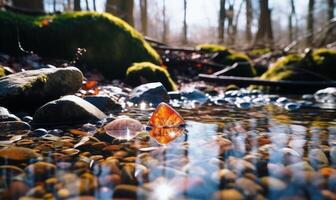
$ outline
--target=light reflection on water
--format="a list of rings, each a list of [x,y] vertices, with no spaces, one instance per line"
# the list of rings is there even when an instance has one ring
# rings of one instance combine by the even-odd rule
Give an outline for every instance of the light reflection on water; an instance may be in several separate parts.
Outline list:
[[[178,110],[187,121],[186,132],[167,145],[159,146],[157,150],[150,152],[151,156],[159,161],[149,169],[148,182],[157,184],[150,185],[153,197],[158,197],[158,194],[163,194],[161,198],[154,199],[174,199],[181,198],[204,199],[214,198],[216,191],[234,188],[241,192],[245,198],[256,198],[259,194],[271,199],[276,199],[282,197],[300,197],[307,198],[311,195],[318,199],[323,197],[321,191],[330,189],[328,185],[321,186],[314,183],[314,179],[307,178],[311,172],[319,180],[324,178],[318,173],[321,171],[320,164],[324,167],[335,166],[335,149],[332,145],[336,146],[336,119],[334,111],[314,109],[291,112],[272,106],[258,107],[246,110],[242,110],[229,106],[203,106],[193,110],[183,109]],[[254,193],[249,193],[246,185],[237,185],[242,182],[243,178],[247,178],[260,188]],[[233,172],[235,180],[219,177],[219,173],[229,174]],[[141,120],[145,121],[149,114],[144,112],[142,116],[136,116]],[[272,183],[264,183],[265,177],[275,178]],[[317,162],[326,162],[320,152],[330,161],[329,165],[322,164]],[[177,180],[183,183],[176,184]],[[146,182],[141,183],[146,186]]]

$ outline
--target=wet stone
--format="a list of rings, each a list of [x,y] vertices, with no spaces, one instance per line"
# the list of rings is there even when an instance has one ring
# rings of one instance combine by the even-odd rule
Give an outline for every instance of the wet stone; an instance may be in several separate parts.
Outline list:
[[[47,130],[42,128],[38,128],[38,129],[33,130],[31,134],[29,134],[33,137],[40,137],[49,133],[48,132]]]
[[[116,186],[114,190],[113,197],[115,199],[119,199],[117,198],[124,199],[138,199],[145,198],[147,195],[146,191],[141,188],[137,186],[124,184],[122,184],[117,186]]]
[[[105,113],[109,113],[113,111],[121,111],[122,107],[118,102],[111,98],[112,97],[99,95],[97,96],[87,96],[83,99],[85,100],[96,106],[98,108]]]
[[[213,197],[213,199],[218,200],[243,200],[244,198],[244,197],[238,190],[234,189],[226,189],[215,193]]]
[[[59,99],[48,103],[38,109],[35,113],[33,123],[35,126],[46,127],[48,126],[76,124],[84,123],[92,121],[97,121],[101,120],[107,116],[95,106],[79,97],[71,95],[63,97]]]
[[[133,103],[138,104],[142,102],[144,102],[148,104],[158,105],[159,103],[164,102],[168,103],[169,101],[169,96],[165,87],[159,82],[155,82],[153,83],[149,83],[141,85],[133,89],[129,95],[129,101]]]
[[[28,123],[20,121],[10,121],[6,122],[0,122],[0,128],[1,132],[0,135],[5,135],[9,133],[14,133],[14,132],[18,133],[23,132],[28,132],[31,128],[31,127]]]
[[[28,180],[31,181],[38,182],[43,181],[53,176],[55,176],[54,175],[56,171],[56,166],[53,164],[45,162],[39,162],[32,164],[28,165],[25,169],[25,171],[28,177]]]
[[[3,163],[7,163],[5,162],[12,163],[21,163],[37,160],[37,158],[41,156],[33,150],[28,148],[18,147],[7,147],[9,148],[4,148],[0,150],[0,162]]]
[[[0,107],[0,122],[9,121],[20,121],[20,119],[16,116],[15,115],[10,113],[6,108],[2,107]]]

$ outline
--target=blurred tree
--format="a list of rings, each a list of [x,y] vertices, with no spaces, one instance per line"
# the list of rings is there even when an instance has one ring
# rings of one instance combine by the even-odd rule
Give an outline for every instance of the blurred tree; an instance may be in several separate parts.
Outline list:
[[[187,18],[186,20],[187,16],[187,0],[184,0],[184,5],[183,9],[184,7],[183,23],[183,35],[182,39],[183,37],[182,42],[183,44],[187,44],[188,43],[187,30]]]
[[[94,0],[92,1],[93,5],[93,10],[96,11],[97,11],[96,6],[96,0]]]
[[[53,12],[56,12],[56,0],[53,0]]]
[[[119,17],[133,26],[134,24],[133,12],[134,2],[133,0],[107,0],[106,3],[106,12],[108,12],[118,17]]]
[[[271,18],[271,11],[269,8],[269,1],[267,0],[259,0],[260,13],[258,26],[258,30],[255,38],[254,45],[258,47],[272,47],[273,45],[273,34]]]
[[[297,38],[297,18],[295,6],[294,0],[290,0],[290,5],[291,9],[288,20],[288,24],[289,42],[291,42]],[[295,20],[295,23],[296,27],[294,28],[293,20],[294,22]]]
[[[225,2],[226,4],[225,0],[220,0],[220,8],[219,12],[218,27],[218,42],[220,43],[224,43],[225,35],[224,37],[225,23]]]
[[[43,0],[12,0],[12,4],[14,7],[21,8],[34,11],[43,11],[44,9],[44,7]]]
[[[313,46],[314,34],[314,16],[315,0],[309,0],[308,4],[308,8],[307,25],[307,32],[309,35],[306,40],[306,45],[309,47]]]
[[[74,11],[81,11],[81,6],[80,2],[82,1],[79,0],[74,0]]]
[[[232,26],[234,26],[233,22],[234,16],[234,5],[235,1],[233,0],[229,0],[229,7],[227,11],[226,10],[226,15],[228,22],[227,33],[229,37],[228,44],[232,45],[234,43],[233,40],[233,31],[234,27]]]
[[[89,11],[90,9],[89,8],[89,4],[88,0],[85,0],[86,6],[86,10]]]
[[[246,8],[246,23],[245,38],[247,43],[250,43],[252,40],[252,27],[253,15],[253,11],[252,0],[245,0],[246,4],[245,6]]]
[[[163,0],[163,7],[162,11],[163,21],[163,29],[162,38],[162,42],[165,43],[167,42],[167,27],[166,12],[166,5],[165,0]]]
[[[147,22],[148,18],[147,11],[147,0],[140,0],[140,6],[141,22],[141,29],[143,34],[146,35],[147,35]]]
[[[334,11],[335,5],[334,0],[328,0],[328,20],[330,20],[334,18]]]

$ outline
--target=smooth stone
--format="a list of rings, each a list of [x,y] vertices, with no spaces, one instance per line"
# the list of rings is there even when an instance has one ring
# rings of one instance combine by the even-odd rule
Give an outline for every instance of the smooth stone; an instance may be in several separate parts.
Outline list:
[[[285,109],[289,111],[293,111],[297,110],[301,108],[301,104],[297,103],[286,103],[284,107]]]
[[[28,148],[20,147],[7,147],[9,148],[4,148],[0,150],[0,157],[1,163],[8,162],[13,162],[18,163],[27,162],[29,161],[36,160],[36,159],[41,156],[33,150]]]
[[[26,132],[30,130],[31,128],[31,127],[28,123],[20,121],[8,121],[6,122],[0,122],[0,128],[1,132],[0,135],[5,135],[6,137],[6,134],[14,132]]]
[[[20,105],[23,107],[33,107],[36,105],[40,105],[51,100],[56,99],[62,96],[69,94],[73,94],[79,90],[82,86],[83,76],[80,70],[74,67],[69,67],[65,68],[48,68],[36,70],[29,70],[22,72],[17,73],[0,78],[0,104],[16,109]],[[22,99],[26,102],[22,105]]]
[[[314,171],[313,167],[307,162],[305,161],[300,161],[302,162],[298,162],[293,164],[288,165],[286,168],[290,170],[295,173],[297,171]]]
[[[12,181],[10,184],[8,189],[6,190],[5,191],[3,195],[0,195],[0,198],[3,199],[21,199],[22,196],[26,195],[26,194],[29,190],[29,188],[27,184],[22,181]]]
[[[244,200],[244,197],[238,190],[234,189],[226,189],[215,193],[213,197],[214,200]]]
[[[336,103],[336,88],[334,87],[327,87],[329,88],[322,89],[315,92],[314,97],[317,102],[324,103]]]
[[[124,184],[137,185],[139,180],[142,181],[146,180],[147,179],[146,175],[147,176],[149,171],[148,170],[145,166],[138,164],[130,163],[128,163],[124,165],[121,171],[121,183]]]
[[[170,98],[165,87],[159,82],[152,82],[154,83],[149,83],[141,85],[135,88],[130,92],[129,97],[129,101],[136,104],[139,104],[143,102],[149,104],[153,104],[153,106],[160,104],[161,102],[165,102],[168,103]]]
[[[115,187],[113,195],[113,199],[148,199],[145,197],[148,197],[148,192],[146,191],[142,188],[137,186],[125,184],[120,184]]]
[[[229,157],[227,161],[228,167],[228,168],[234,172],[238,175],[244,174],[244,173],[248,172],[252,172],[252,173],[256,171],[256,167],[251,163],[242,159],[231,157]]]
[[[23,118],[22,116],[22,121],[29,123],[33,120],[33,117],[31,116],[24,116]]]
[[[324,152],[320,149],[311,149],[310,151],[309,149],[308,158],[310,163],[313,167],[313,168],[317,170],[323,167],[325,167],[329,165],[329,162],[327,157]]]
[[[48,132],[47,130],[42,128],[37,128],[39,129],[35,129],[31,134],[32,137],[40,137],[49,133]]]
[[[183,100],[196,101],[200,102],[202,104],[206,102],[207,102],[208,98],[205,93],[197,89],[193,88],[194,89],[190,89],[182,90],[181,92],[181,96]]]
[[[280,179],[268,176],[266,177],[262,177],[260,180],[261,185],[267,190],[276,191],[280,191],[285,189],[287,185],[286,184],[286,183],[281,180]]]
[[[20,119],[16,116],[15,115],[10,113],[11,112],[7,111],[9,110],[3,107],[0,107],[0,122],[9,121],[20,121]]]
[[[108,96],[98,95],[96,96],[88,96],[84,97],[84,101],[85,100],[94,105],[98,108],[105,113],[109,113],[112,111],[121,111],[122,107],[117,101]]]
[[[236,186],[244,195],[245,196],[249,197],[253,197],[257,195],[258,193],[262,191],[262,187],[255,182],[247,178],[238,178],[235,182]]]
[[[51,177],[53,177],[56,171],[56,166],[53,164],[45,162],[37,162],[27,166],[25,169],[25,171],[28,177],[28,180],[31,181],[38,182],[43,181]]]
[[[180,91],[169,91],[168,94],[171,100],[172,99],[181,100],[181,98],[182,96]]]
[[[107,116],[95,106],[79,97],[73,95],[69,95],[63,97],[59,99],[48,103],[39,108],[35,113],[33,123],[34,126],[39,126],[62,125],[76,124],[85,123],[93,121],[97,121],[101,120]]]

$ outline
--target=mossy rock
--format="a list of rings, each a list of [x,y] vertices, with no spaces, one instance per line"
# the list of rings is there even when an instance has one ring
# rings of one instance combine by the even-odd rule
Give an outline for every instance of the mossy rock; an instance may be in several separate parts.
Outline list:
[[[269,48],[264,48],[260,49],[254,49],[249,52],[249,55],[257,57],[260,56],[264,55],[271,52],[272,50]]]
[[[294,54],[285,56],[280,58],[273,64],[269,68],[259,79],[278,81],[282,80],[305,81],[315,81],[336,80],[336,50],[326,49],[317,49],[305,54]],[[258,88],[266,91],[273,92],[274,88],[263,86]],[[297,88],[292,88],[293,91],[297,90]]]
[[[230,71],[225,73],[224,75],[231,76],[254,77],[256,76],[256,70],[252,63],[251,59],[244,53],[235,51],[231,49],[226,48],[225,46],[214,44],[201,44],[203,45],[198,45],[196,48],[202,51],[209,53],[214,53],[214,57],[213,55],[212,60],[213,61],[220,64],[229,66],[234,64],[237,63],[246,63],[244,64],[240,64],[234,69],[230,70]]]
[[[169,72],[164,68],[156,65],[149,62],[143,62],[141,63],[137,63],[133,64],[130,68],[128,68],[126,75],[126,79],[127,83],[134,87],[138,86],[145,83],[157,82],[161,82],[168,91],[173,91],[177,89],[175,82],[174,82],[170,76]]]
[[[6,75],[5,73],[5,69],[1,66],[0,67],[0,77],[2,77]]]
[[[65,59],[70,60],[74,60],[77,48],[85,48],[86,52],[80,58],[78,65],[86,67],[90,69],[95,68],[102,72],[106,77],[113,78],[124,78],[128,66],[135,62],[148,61],[157,64],[161,63],[160,57],[152,47],[144,40],[142,35],[124,21],[110,14],[105,13],[85,12],[77,12],[65,13],[57,15],[35,16],[33,17],[4,11],[0,11],[0,27],[2,27],[0,34],[0,51],[11,53],[19,53],[17,41],[17,26],[19,31],[21,45],[27,50],[30,50],[44,57]]]

